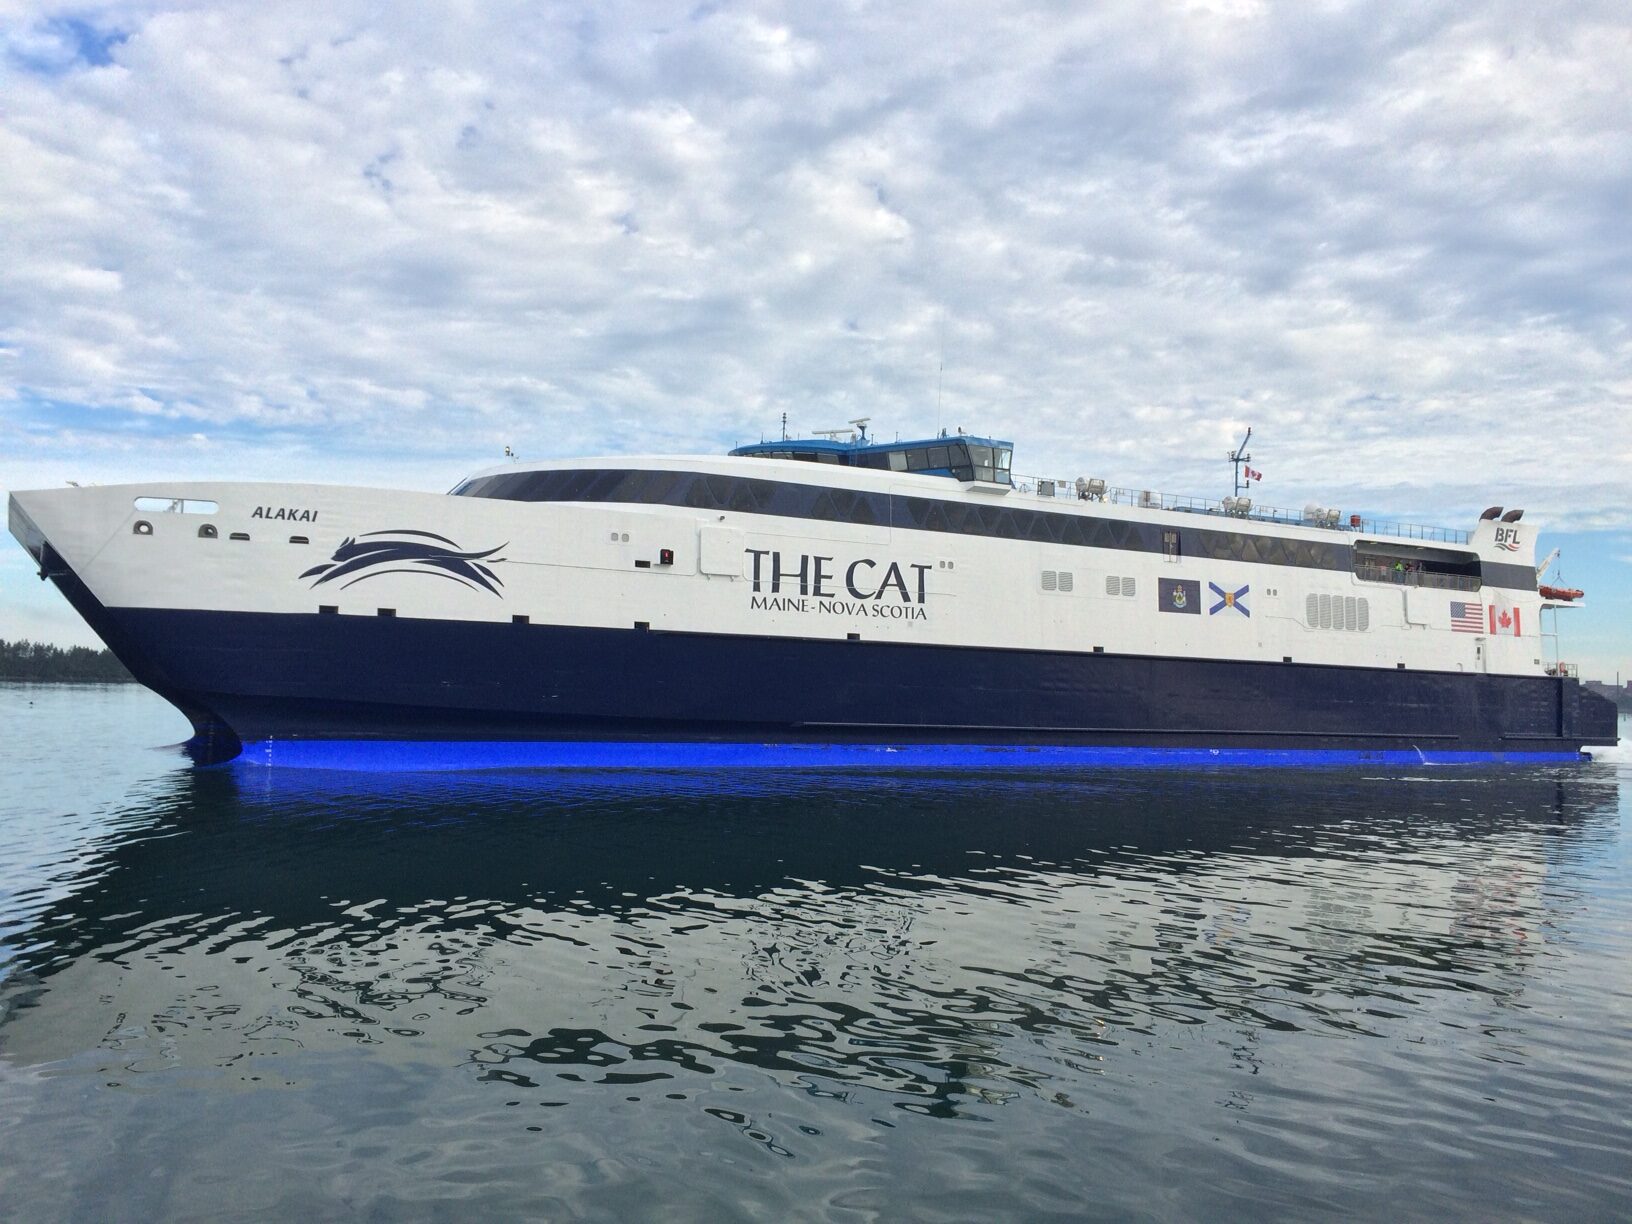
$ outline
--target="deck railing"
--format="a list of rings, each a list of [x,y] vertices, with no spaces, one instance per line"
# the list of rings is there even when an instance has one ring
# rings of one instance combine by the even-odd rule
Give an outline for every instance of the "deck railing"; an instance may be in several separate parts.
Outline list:
[[[1408,569],[1396,570],[1388,566],[1361,563],[1355,565],[1354,572],[1357,577],[1365,581],[1429,588],[1466,591],[1480,590],[1481,580],[1473,576],[1435,573]]]
[[[1099,501],[1145,508],[1305,527],[1312,527],[1365,535],[1373,535],[1465,545],[1471,537],[1466,531],[1416,524],[1387,522],[1353,514],[1344,516],[1332,508],[1308,506],[1301,510],[1258,505],[1247,499],[1218,500],[1109,486],[1079,493],[1075,480],[1021,475],[1014,475],[1016,491],[1026,495],[1057,499]]]

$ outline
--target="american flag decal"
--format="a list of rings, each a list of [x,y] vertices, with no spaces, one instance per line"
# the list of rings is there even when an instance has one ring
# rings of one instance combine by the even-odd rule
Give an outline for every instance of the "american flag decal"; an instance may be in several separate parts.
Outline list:
[[[1476,602],[1451,601],[1450,606],[1452,631],[1480,633],[1485,631],[1484,604]]]

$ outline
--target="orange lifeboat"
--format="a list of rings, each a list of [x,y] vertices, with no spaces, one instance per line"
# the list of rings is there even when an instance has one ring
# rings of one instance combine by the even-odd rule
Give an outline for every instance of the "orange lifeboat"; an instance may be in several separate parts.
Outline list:
[[[1584,593],[1582,590],[1573,588],[1562,588],[1542,585],[1537,588],[1539,593],[1544,599],[1564,601],[1572,601],[1583,597]]]

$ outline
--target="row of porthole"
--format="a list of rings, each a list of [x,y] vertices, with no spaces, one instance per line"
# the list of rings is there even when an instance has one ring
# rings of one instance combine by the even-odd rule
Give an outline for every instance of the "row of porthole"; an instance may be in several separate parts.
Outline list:
[[[203,524],[197,530],[197,536],[202,539],[215,539],[220,536],[217,527],[212,524]],[[137,520],[133,527],[133,534],[149,536],[153,534],[152,524],[145,520]],[[301,535],[289,536],[289,543],[305,545],[310,543],[309,537]],[[248,541],[251,537],[247,532],[232,532],[228,538],[237,541]]]
[[[1041,575],[1041,589],[1047,592],[1072,592],[1074,587],[1074,573],[1070,571],[1042,570]],[[1136,580],[1131,576],[1106,575],[1105,592],[1108,596],[1132,598],[1136,596]]]
[[[1306,623],[1310,628],[1365,632],[1369,630],[1369,602],[1366,597],[1360,597],[1310,593],[1306,598]]]

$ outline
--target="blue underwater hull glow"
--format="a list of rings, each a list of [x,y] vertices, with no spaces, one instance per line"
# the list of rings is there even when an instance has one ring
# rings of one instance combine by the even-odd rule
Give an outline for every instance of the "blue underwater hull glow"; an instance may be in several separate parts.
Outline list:
[[[1584,755],[1574,751],[1495,752],[1391,750],[1083,747],[956,744],[774,744],[669,742],[285,740],[246,743],[233,766],[390,772],[523,769],[825,770],[829,769],[890,770],[1072,769],[1083,768],[1337,767],[1359,765],[1446,766],[1493,763],[1556,763],[1580,761]]]

